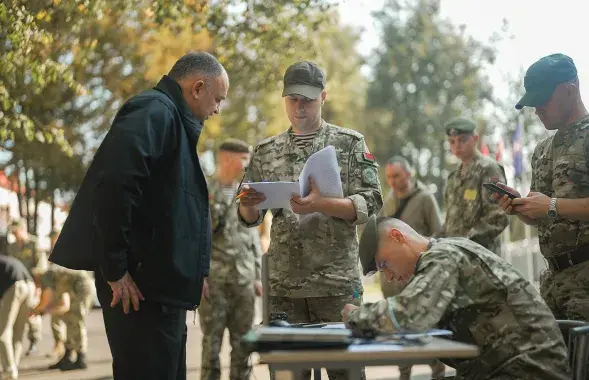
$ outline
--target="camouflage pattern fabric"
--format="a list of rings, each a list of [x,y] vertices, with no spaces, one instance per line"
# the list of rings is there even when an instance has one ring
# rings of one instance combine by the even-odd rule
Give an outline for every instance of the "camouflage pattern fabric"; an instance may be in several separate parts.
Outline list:
[[[60,341],[65,343],[66,337],[66,327],[62,316],[51,316],[51,325],[52,335],[56,343]]]
[[[300,227],[298,215],[287,209],[272,210],[273,218],[271,230],[271,241],[268,252],[269,282],[268,295],[299,298],[306,297],[351,296],[355,291],[362,292],[358,260],[358,239],[356,226],[367,222],[369,216],[378,212],[383,204],[377,170],[378,166],[368,150],[363,137],[360,133],[323,122],[309,149],[298,148],[294,142],[291,129],[277,136],[264,140],[256,147],[243,183],[266,181],[297,181],[307,159],[311,154],[331,145],[335,147],[344,195],[353,202],[357,216],[353,222],[321,215],[312,218],[304,229]],[[259,225],[262,221],[266,211],[260,211],[258,220],[249,226],[240,216],[240,221],[250,227]]]
[[[83,353],[87,353],[87,340],[86,317],[92,306],[93,300],[93,283],[89,274],[85,271],[72,270],[53,264],[49,268],[41,277],[40,281],[42,289],[51,288],[54,292],[54,299],[61,297],[64,293],[68,293],[70,298],[70,310],[63,315],[62,319],[65,325],[66,333],[65,348]]]
[[[532,160],[532,177],[531,190],[542,193],[550,197],[565,198],[589,198],[589,115],[579,121],[559,130],[553,135],[540,142],[533,153]],[[546,257],[557,256],[562,253],[584,245],[589,245],[589,222],[575,221],[559,218],[553,222],[547,219],[538,223],[538,231],[541,253]]]
[[[213,236],[210,269],[210,274],[206,281],[210,283],[252,285],[254,280],[261,280],[261,257],[262,253],[258,229],[244,227],[239,223],[237,215],[238,205],[233,198],[228,200],[217,178],[210,178],[208,182],[211,214],[213,231],[218,230]],[[234,189],[237,190],[237,182]]]
[[[34,270],[39,268],[43,265],[42,261],[42,255],[36,248],[36,244],[32,241],[28,241],[21,243],[17,242],[11,243],[7,246],[7,255],[14,257],[20,260],[29,270],[32,275]]]
[[[287,314],[289,323],[309,323],[332,322],[341,322],[341,311],[346,304],[353,304],[358,306],[362,304],[362,299],[359,295],[356,299],[352,296],[322,297],[296,298],[270,296],[268,299],[268,309],[269,313],[283,312]],[[329,380],[344,380],[348,378],[346,370],[327,370]],[[311,378],[311,371],[310,369],[302,373],[301,380],[307,380]],[[275,371],[270,367],[271,380],[275,379]],[[362,369],[362,379],[365,379],[365,371]]]
[[[229,330],[231,348],[231,359],[230,380],[247,380],[251,371],[251,365],[248,360],[249,356],[248,351],[241,345],[241,337],[251,329],[254,317],[255,297],[253,285],[247,286],[213,283],[209,288],[209,297],[203,300],[198,310],[201,328],[203,332],[201,372],[201,380],[219,380],[221,375],[221,367],[219,358],[225,327]]]
[[[420,331],[432,328],[441,328],[453,331],[456,340],[477,345],[481,351],[479,356],[472,359],[452,361],[452,367],[456,368],[456,379],[530,379],[570,379],[566,347],[554,317],[532,284],[526,280],[506,261],[476,243],[463,238],[448,238],[435,241],[427,252],[423,253],[416,267],[415,275],[399,295],[371,304],[365,304],[361,308],[350,313],[349,322],[356,328],[373,328],[385,331],[409,330]]]
[[[492,159],[483,155],[477,151],[472,161],[462,174],[460,168],[449,174],[445,190],[445,200],[446,216],[442,231],[439,236],[444,237],[466,237],[482,245],[500,256],[500,234],[507,226],[509,221],[508,217],[501,209],[496,202],[490,199],[491,193],[481,185],[486,182],[499,182],[506,183],[503,167]]]
[[[589,260],[576,265],[559,272],[545,271],[541,277],[540,291],[544,299],[554,314],[556,319],[565,319],[589,321],[589,297],[588,293],[589,285]]]

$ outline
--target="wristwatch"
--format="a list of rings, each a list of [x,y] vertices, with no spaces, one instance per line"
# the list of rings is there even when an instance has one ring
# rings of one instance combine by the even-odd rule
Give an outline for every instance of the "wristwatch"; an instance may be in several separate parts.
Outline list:
[[[550,200],[548,214],[547,212],[548,217],[550,220],[554,220],[558,218],[558,213],[556,207],[557,198],[551,198]]]

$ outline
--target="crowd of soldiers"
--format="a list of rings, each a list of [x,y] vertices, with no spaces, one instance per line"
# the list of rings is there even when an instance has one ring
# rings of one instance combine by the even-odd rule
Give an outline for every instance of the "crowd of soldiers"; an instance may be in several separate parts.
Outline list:
[[[4,379],[18,379],[18,368],[27,329],[28,347],[24,355],[38,354],[38,346],[41,338],[42,318],[46,314],[50,316],[55,348],[47,356],[58,360],[47,369],[67,371],[87,368],[85,356],[87,351],[86,316],[91,308],[94,300],[94,286],[91,275],[85,271],[74,271],[49,262],[48,258],[60,232],[54,229],[49,235],[51,243],[49,252],[39,249],[36,236],[28,233],[25,219],[12,220],[9,233],[3,237],[5,243],[0,254],[0,271],[2,275],[2,285],[0,289],[0,362]]]
[[[203,339],[201,380],[220,380],[221,371],[219,357],[224,331],[228,328],[232,345],[230,379],[245,380],[250,376],[251,364],[240,339],[253,325],[255,298],[267,293],[269,314],[285,314],[290,323],[344,322],[351,329],[376,331],[421,330],[436,327],[452,330],[456,339],[478,345],[482,355],[469,360],[443,361],[456,369],[456,379],[570,379],[567,350],[555,317],[589,321],[586,248],[589,243],[589,137],[589,117],[580,97],[577,70],[570,58],[558,53],[541,59],[528,69],[525,80],[526,94],[515,108],[534,107],[545,127],[558,131],[539,144],[532,159],[533,176],[531,192],[525,198],[506,184],[504,170],[497,162],[479,153],[475,121],[459,116],[443,123],[451,151],[462,163],[449,177],[444,191],[446,214],[443,221],[434,196],[416,178],[406,158],[394,154],[384,167],[391,193],[383,199],[377,163],[361,133],[332,124],[322,119],[322,107],[327,98],[325,71],[311,61],[296,62],[287,69],[283,78],[285,110],[291,124],[287,131],[259,142],[253,150],[243,141],[229,138],[217,147],[217,171],[207,179],[212,230],[211,264],[202,288],[202,301],[199,310]],[[15,223],[16,246],[6,250],[28,273],[16,276],[11,291],[3,291],[1,314],[20,314],[33,325],[40,315],[51,313],[55,327],[62,321],[67,327],[66,338],[55,332],[56,341],[63,341],[63,355],[53,367],[65,370],[85,367],[86,339],[83,322],[90,306],[91,284],[86,272],[39,266],[38,252]],[[246,184],[253,182],[297,181],[308,156],[328,146],[335,147],[343,193],[342,199],[322,196],[314,177],[308,194],[293,195],[288,208],[262,210],[257,207],[266,197]],[[508,213],[538,227],[541,251],[550,266],[542,280],[540,292],[501,257],[499,236],[508,224]],[[384,301],[364,303],[360,268],[366,276],[380,270]],[[19,344],[2,332],[2,367],[16,379]],[[18,310],[33,310],[24,314],[4,311],[5,298],[19,294]],[[268,285],[262,289],[260,258],[268,252]],[[512,198],[487,191],[482,184],[491,182],[513,194]],[[432,378],[444,378],[446,366],[441,362],[432,363]],[[330,380],[348,378],[344,371],[328,370]],[[401,367],[402,380],[410,377],[411,367]],[[30,327],[30,347],[34,348],[36,327]],[[31,287],[31,298],[20,295]],[[12,323],[20,334],[25,330]],[[359,240],[358,226],[364,227]]]

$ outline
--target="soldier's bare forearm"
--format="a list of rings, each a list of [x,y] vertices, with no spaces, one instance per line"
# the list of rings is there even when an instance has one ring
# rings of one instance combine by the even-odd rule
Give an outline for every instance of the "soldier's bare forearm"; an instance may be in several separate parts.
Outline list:
[[[538,225],[539,221],[535,219],[533,219],[521,214],[516,214],[519,219],[525,224],[534,226]]]
[[[246,207],[240,204],[239,208],[239,212],[241,216],[247,223],[252,224],[256,222],[258,220],[259,216],[259,212],[256,208],[252,207]]]
[[[356,220],[357,216],[356,210],[353,203],[350,199],[346,198],[322,198],[317,201],[317,210],[327,216],[338,218],[349,221],[353,221]]]
[[[556,208],[559,215],[562,218],[579,221],[589,221],[589,198],[569,199],[564,199],[558,198],[557,201]]]

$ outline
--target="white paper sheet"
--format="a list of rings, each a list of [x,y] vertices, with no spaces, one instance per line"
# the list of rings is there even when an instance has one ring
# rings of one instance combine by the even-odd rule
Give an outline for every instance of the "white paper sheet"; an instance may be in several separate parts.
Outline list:
[[[256,206],[258,210],[266,209],[283,208],[290,209],[290,200],[293,195],[300,195],[300,184],[297,182],[255,182],[253,183],[248,183],[247,185],[266,196],[266,200]]]
[[[321,195],[325,197],[336,198],[343,198],[343,192],[335,148],[330,145],[311,155],[307,160],[298,179],[301,185],[301,192],[302,196],[308,195],[312,189],[308,177],[312,177]]]
[[[301,172],[298,182],[263,182],[245,183],[249,186],[266,196],[266,200],[258,205],[257,210],[279,208],[291,209],[290,202],[291,197],[295,194],[304,197],[310,193],[311,187],[309,178],[312,177],[321,195],[325,197],[338,198],[343,198],[343,193],[337,158],[335,148],[330,145],[311,155],[307,160]],[[300,215],[299,220],[310,218],[315,214]]]

